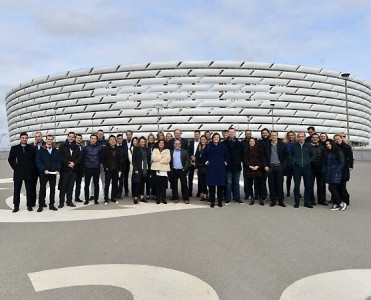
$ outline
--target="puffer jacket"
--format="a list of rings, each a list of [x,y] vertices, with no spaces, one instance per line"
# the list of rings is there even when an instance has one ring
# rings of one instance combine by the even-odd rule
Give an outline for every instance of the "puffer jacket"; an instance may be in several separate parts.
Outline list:
[[[343,151],[339,151],[339,155],[337,158],[334,152],[332,152],[328,151],[325,156],[325,158],[323,168],[324,179],[326,183],[335,184],[340,184],[340,183],[342,179],[342,172],[344,165],[344,156],[342,152]]]
[[[316,145],[312,144],[313,148],[314,157],[314,161],[312,161],[311,165],[312,169],[322,168],[323,162],[325,158],[326,150],[326,149],[323,145],[319,143],[320,144]]]
[[[85,168],[99,169],[100,168],[101,160],[101,152],[102,148],[100,145],[96,144],[94,146],[89,143],[88,144],[83,150],[83,159]]]
[[[170,155],[170,151],[169,149],[165,149],[160,152],[158,148],[154,148],[152,152],[152,161],[151,170],[160,171],[170,171],[170,162],[171,158]]]

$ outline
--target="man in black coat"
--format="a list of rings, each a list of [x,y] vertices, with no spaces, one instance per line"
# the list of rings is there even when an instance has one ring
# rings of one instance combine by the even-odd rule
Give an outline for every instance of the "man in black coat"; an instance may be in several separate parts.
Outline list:
[[[326,148],[320,142],[320,136],[316,133],[311,134],[311,144],[313,147],[314,159],[311,164],[311,194],[310,199],[311,205],[316,205],[315,201],[314,192],[314,184],[316,180],[317,192],[317,198],[318,204],[324,205],[328,205],[326,202],[326,188],[324,180],[323,171],[322,170],[326,153]]]
[[[59,148],[61,158],[62,168],[61,166],[60,189],[59,204],[58,208],[63,208],[65,200],[65,196],[67,195],[67,199],[66,204],[71,207],[75,207],[76,205],[72,203],[73,188],[76,178],[76,170],[80,168],[82,154],[79,147],[76,145],[74,132],[69,132],[65,143],[61,144]]]
[[[171,159],[170,163],[171,171],[171,180],[172,196],[174,203],[179,203],[178,184],[178,178],[181,183],[181,187],[182,197],[185,203],[185,204],[189,204],[188,188],[187,183],[187,174],[190,163],[190,158],[187,150],[181,148],[181,143],[179,139],[174,142],[174,148],[171,152]]]
[[[123,153],[126,149],[126,159],[124,163],[123,175],[124,179],[123,180],[124,190],[124,194],[126,198],[129,194],[129,179],[130,175],[129,174],[130,168],[130,164],[128,152],[128,149],[130,149],[133,136],[133,131],[131,130],[127,130],[126,133],[126,139],[123,139],[122,144],[122,149],[124,150]],[[124,152],[123,155],[125,155]]]
[[[84,201],[80,199],[81,188],[81,184],[84,172],[84,165],[82,157],[81,158],[80,163],[75,169],[76,174],[75,187],[75,202],[82,202]],[[85,147],[83,144],[83,139],[81,134],[76,134],[76,139],[75,137],[76,145],[80,150],[81,154],[83,153],[83,148]]]
[[[126,171],[128,167],[129,162],[128,159],[128,151],[127,142],[124,142],[122,134],[118,134],[117,137],[117,147],[122,150],[120,150],[122,155],[121,158],[121,168],[122,172],[120,174],[118,182],[118,191],[117,195],[116,200],[122,200],[123,198],[124,182]],[[130,169],[130,164],[129,167]]]
[[[171,150],[172,150],[176,147],[174,147],[174,143],[177,139],[178,140],[181,142],[181,149],[188,150],[188,143],[187,139],[181,138],[181,134],[182,134],[180,130],[179,129],[175,129],[174,132],[174,138],[171,139],[168,144],[168,148]]]
[[[23,180],[25,183],[26,191],[27,207],[28,211],[32,211],[32,201],[31,197],[32,189],[32,183],[34,179],[35,157],[35,150],[32,146],[27,144],[28,140],[28,135],[25,131],[20,134],[20,144],[11,147],[8,160],[9,164],[14,171],[13,176],[14,185],[13,202],[14,206],[13,213],[19,212],[20,198],[20,194],[22,186]]]
[[[278,140],[278,131],[271,131],[270,139],[270,143],[264,145],[263,152],[263,157],[262,161],[264,169],[268,175],[268,180],[271,203],[270,205],[271,207],[275,206],[277,202],[282,207],[287,207],[284,203],[283,182],[284,178],[283,174],[283,170],[285,167],[288,155],[286,148],[284,144],[281,140]]]
[[[39,179],[39,172],[35,163],[34,172],[34,176],[33,180],[31,184],[31,191],[30,196],[31,194],[31,200],[32,206],[33,208],[36,204],[37,194],[36,188],[37,190],[37,183]],[[39,149],[40,151],[41,146],[45,144],[45,140],[44,142],[42,132],[38,131],[34,133],[34,142],[30,144],[30,145],[34,147],[35,152],[36,154]]]

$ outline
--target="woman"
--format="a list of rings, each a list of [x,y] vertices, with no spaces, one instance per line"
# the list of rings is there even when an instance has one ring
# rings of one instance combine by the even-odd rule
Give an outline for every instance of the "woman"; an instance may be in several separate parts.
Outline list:
[[[129,167],[129,174],[131,174],[133,169],[132,160],[132,156],[134,148],[137,147],[138,143],[138,139],[137,137],[133,137],[132,139],[130,148],[128,148],[128,153]],[[133,186],[133,182],[131,180],[131,188],[132,196],[134,196]]]
[[[290,193],[292,180],[293,176],[293,165],[290,159],[287,159],[287,163],[283,172],[284,176],[286,176],[286,183],[287,197],[290,197]],[[287,152],[288,153],[289,153],[293,144],[296,143],[296,135],[294,131],[290,131],[286,133],[284,140],[284,141]]]
[[[169,142],[173,137],[174,136],[170,133],[167,133],[166,136],[166,140],[165,138],[166,143],[170,143]]]
[[[149,198],[155,199],[156,192],[155,189],[155,180],[156,172],[152,172],[151,167],[151,160],[152,152],[155,146],[155,136],[151,133],[150,133],[147,138],[147,149],[148,165],[148,169],[146,181],[146,200],[151,199]]]
[[[162,131],[158,131],[157,136],[157,142],[161,140],[164,140],[165,142],[165,137],[163,132]]]
[[[325,143],[327,149],[323,167],[324,179],[327,184],[328,182],[328,188],[331,194],[332,200],[334,204],[330,210],[346,210],[347,204],[343,202],[340,195],[343,169],[345,164],[344,161],[344,157],[343,153],[336,144],[334,140],[328,139]]]
[[[215,193],[217,189],[218,206],[223,208],[222,201],[224,192],[224,188],[226,181],[226,168],[225,168],[229,161],[228,151],[224,143],[220,143],[220,136],[217,132],[212,135],[212,140],[204,150],[202,160],[207,167],[206,174],[206,183],[209,188],[209,198],[211,203],[209,207],[214,208],[215,204]]]
[[[146,180],[148,169],[148,163],[146,143],[146,138],[141,136],[138,141],[138,146],[133,149],[132,159],[133,171],[132,176],[133,188],[134,204],[138,204],[138,196],[140,201],[145,203],[149,202],[144,198],[144,188]]]
[[[170,150],[166,146],[165,140],[162,139],[158,141],[156,148],[152,151],[152,163],[151,170],[156,173],[155,180],[156,184],[157,196],[156,203],[159,204],[162,202],[163,204],[167,204],[166,198],[167,180],[168,182],[167,174],[170,170],[170,161],[171,159],[170,154]]]
[[[258,146],[256,141],[254,138],[250,138],[244,155],[244,161],[247,167],[248,188],[250,197],[250,205],[254,205],[253,188],[253,183],[261,189],[263,185],[262,182],[262,155],[261,150]],[[264,205],[264,200],[260,197],[260,205]],[[259,189],[259,195],[262,195],[262,191]]]
[[[349,207],[350,200],[350,196],[347,190],[346,184],[350,179],[350,171],[352,171],[354,164],[353,154],[351,146],[347,144],[346,140],[345,139],[345,134],[339,135],[341,134],[335,134],[334,137],[335,142],[337,145],[341,150],[344,156],[345,163],[343,168],[341,184],[340,196],[343,202],[345,202]]]
[[[200,201],[207,201],[207,197],[208,193],[206,182],[206,167],[203,162],[202,160],[203,154],[203,152],[208,143],[207,137],[203,134],[200,138],[200,141],[195,154],[195,160],[196,172],[199,179],[200,188],[199,189],[202,195]]]
[[[320,136],[320,142],[323,146],[327,146],[325,144],[326,140],[327,140],[329,139],[327,134],[325,133],[321,133]]]

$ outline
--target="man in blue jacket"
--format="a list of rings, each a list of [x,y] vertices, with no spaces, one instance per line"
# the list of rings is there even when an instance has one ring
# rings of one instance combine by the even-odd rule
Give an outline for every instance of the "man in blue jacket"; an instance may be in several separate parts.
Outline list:
[[[55,194],[56,178],[60,171],[61,167],[61,160],[59,151],[55,147],[53,141],[54,137],[51,135],[47,135],[45,144],[41,146],[40,150],[37,150],[36,157],[36,164],[39,170],[40,178],[39,206],[37,212],[42,212],[43,208],[45,204],[46,190],[46,186],[49,181],[50,192],[49,199],[49,209],[53,211],[59,210],[54,206],[55,202]]]
[[[98,139],[96,134],[91,134],[89,143],[83,150],[83,158],[85,174],[85,186],[84,190],[85,194],[85,200],[84,204],[87,205],[89,202],[89,188],[91,179],[93,176],[94,190],[94,203],[99,204],[98,197],[99,199],[99,182],[101,159],[101,146],[97,144]]]
[[[300,187],[301,179],[303,176],[304,186],[304,206],[308,208],[314,208],[311,204],[311,164],[315,158],[313,152],[313,148],[311,144],[305,142],[305,133],[300,131],[297,135],[297,143],[293,144],[289,153],[289,157],[293,164],[294,189],[294,193],[295,201],[294,207],[297,208],[299,207],[300,199]]]

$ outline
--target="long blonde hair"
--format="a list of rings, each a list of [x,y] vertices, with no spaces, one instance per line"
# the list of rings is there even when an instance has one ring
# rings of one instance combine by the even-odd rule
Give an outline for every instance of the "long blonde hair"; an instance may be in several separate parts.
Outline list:
[[[285,136],[283,141],[284,143],[288,143],[289,141],[288,135],[291,133],[294,135],[294,139],[293,142],[297,142],[297,137],[295,132],[293,131],[288,131]]]

